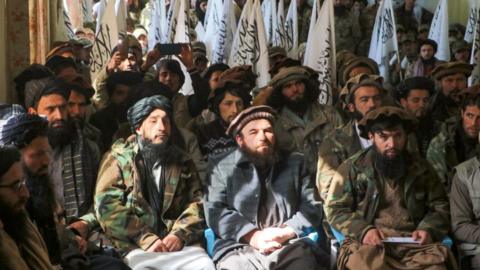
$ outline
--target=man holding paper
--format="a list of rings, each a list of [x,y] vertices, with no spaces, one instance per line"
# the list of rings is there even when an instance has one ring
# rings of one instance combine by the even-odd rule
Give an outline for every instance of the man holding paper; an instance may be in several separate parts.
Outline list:
[[[340,251],[337,269],[456,269],[448,248],[438,243],[446,236],[449,229],[449,204],[444,190],[431,166],[421,157],[406,150],[407,134],[415,129],[416,121],[412,115],[400,108],[385,106],[369,112],[359,123],[360,135],[372,141],[372,146],[356,154],[341,164],[334,177],[326,199],[325,212],[329,225],[346,236]]]

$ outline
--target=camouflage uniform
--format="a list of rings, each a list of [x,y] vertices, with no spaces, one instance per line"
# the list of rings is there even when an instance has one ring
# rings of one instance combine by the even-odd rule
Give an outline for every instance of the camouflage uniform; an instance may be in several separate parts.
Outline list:
[[[283,148],[304,153],[308,166],[309,172],[314,172],[316,167],[317,155],[318,150],[322,142],[326,139],[329,132],[342,125],[343,121],[339,113],[331,106],[313,103],[308,107],[307,111],[302,119],[285,107],[281,109],[277,121],[277,133],[279,145]]]
[[[349,238],[361,242],[366,232],[372,228],[378,212],[380,201],[384,199],[383,187],[386,183],[377,173],[374,168],[373,159],[374,150],[371,148],[360,152],[347,160],[340,166],[335,174],[325,205],[325,213],[329,224]],[[406,175],[399,182],[403,194],[404,206],[417,230],[423,230],[428,231],[434,241],[439,241],[448,233],[450,225],[450,216],[448,199],[433,168],[421,157],[408,155],[410,160],[405,171]]]
[[[335,16],[335,29],[336,29],[335,33],[336,51],[346,50],[355,53],[356,47],[361,38],[361,34],[360,25],[357,19],[349,13],[348,13],[343,16],[339,17],[340,16]]]
[[[119,140],[112,146],[112,150],[104,159],[100,168],[95,197],[95,210],[99,221],[107,237],[109,237],[115,247],[128,251],[139,248],[146,250],[157,240],[162,238],[169,234],[175,234],[187,245],[191,245],[202,239],[205,226],[201,201],[202,189],[192,161],[186,156],[176,164],[164,166],[166,178],[164,190],[163,210],[160,217],[155,216],[153,209],[147,201],[141,190],[145,169],[139,150],[139,146],[134,135],[125,140]],[[164,231],[156,231],[160,221],[164,226]]]
[[[455,167],[466,160],[475,156],[475,146],[471,149],[464,149],[470,152],[468,153],[460,154],[459,140],[461,140],[458,134],[460,129],[463,129],[462,120],[457,117],[453,117],[445,121],[445,122],[442,126],[438,135],[432,139],[427,151],[427,159],[434,168],[442,182],[445,186],[448,192],[450,191],[451,183],[453,176]]]
[[[341,163],[362,149],[360,141],[354,125],[354,120],[348,122],[339,128],[330,132],[325,138],[319,149],[317,166],[316,185],[320,193],[321,198],[325,200],[334,174],[336,170]]]

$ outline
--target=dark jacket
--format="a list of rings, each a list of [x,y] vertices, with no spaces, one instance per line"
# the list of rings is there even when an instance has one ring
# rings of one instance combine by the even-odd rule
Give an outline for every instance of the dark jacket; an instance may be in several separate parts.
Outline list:
[[[217,261],[223,255],[235,248],[247,245],[241,242],[242,237],[251,231],[258,228],[258,214],[261,185],[257,171],[254,166],[239,149],[210,161],[209,172],[208,190],[204,206],[207,224],[214,232],[217,237],[215,244],[213,260]],[[322,221],[322,207],[312,181],[308,176],[302,154],[294,153],[280,159],[273,167],[271,183],[276,202],[286,218],[283,222],[294,230],[300,237],[303,233],[303,229],[311,227],[319,227]]]

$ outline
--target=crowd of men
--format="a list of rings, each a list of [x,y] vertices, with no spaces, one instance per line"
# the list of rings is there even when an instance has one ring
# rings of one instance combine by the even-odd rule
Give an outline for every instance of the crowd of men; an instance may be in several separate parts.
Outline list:
[[[129,1],[129,32],[112,52],[108,63],[92,83],[89,71],[92,25],[75,30],[75,39],[56,43],[46,58],[45,65],[33,64],[15,78],[17,101],[13,104],[0,104],[0,269],[331,269],[480,269],[480,86],[475,81],[468,88],[467,79],[480,69],[467,63],[471,45],[462,40],[464,30],[455,25],[451,29],[452,61],[444,62],[434,58],[438,45],[424,35],[433,16],[410,0],[397,9],[400,58],[392,63],[391,79],[381,78],[377,63],[365,56],[378,3],[367,8],[366,1],[335,0],[338,84],[330,105],[318,104],[319,86],[317,72],[288,57],[284,48],[269,47],[271,82],[259,89],[253,67],[209,63],[204,44],[198,40],[183,48],[176,58],[167,57],[157,48],[148,52],[146,25],[151,2]],[[297,0],[300,30],[307,29],[311,8],[308,1]],[[190,14],[192,22],[203,22],[207,0],[195,0]],[[187,76],[191,79],[193,93],[185,96],[181,91]],[[338,252],[336,261],[331,261],[331,240],[336,240]],[[235,8],[240,11],[245,1],[235,0]],[[207,242],[205,235],[206,230],[214,233]]]

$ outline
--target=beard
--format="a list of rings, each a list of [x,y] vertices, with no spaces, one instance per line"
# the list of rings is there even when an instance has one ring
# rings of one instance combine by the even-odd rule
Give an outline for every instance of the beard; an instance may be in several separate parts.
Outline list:
[[[32,172],[24,166],[24,170],[26,173],[26,181],[27,187],[30,193],[30,197],[27,203],[27,209],[32,219],[40,223],[46,222],[53,218],[54,211],[56,203],[53,187],[51,180],[48,174],[39,175],[39,174]]]
[[[0,219],[4,225],[4,229],[16,242],[21,243],[27,240],[28,235],[27,232],[27,226],[26,224],[28,217],[26,210],[16,211],[10,206],[0,199]],[[27,201],[20,201],[19,204],[21,203],[25,204]]]
[[[398,179],[405,175],[406,167],[407,163],[405,157],[406,156],[404,151],[392,150],[386,150],[389,151],[399,151],[395,157],[389,157],[382,153],[378,149],[374,144],[374,161],[375,167],[379,172],[382,176],[388,179]]]
[[[62,126],[56,127],[53,126],[54,123],[49,123],[47,134],[49,141],[50,145],[54,148],[61,147],[65,146],[71,143],[71,139],[72,139],[76,131],[72,122],[70,121],[60,120],[55,122],[59,123],[58,122],[62,123]]]
[[[252,150],[244,146],[239,148],[257,168],[268,168],[274,165],[279,159],[280,154],[279,153],[273,146],[269,146],[273,148],[271,149],[273,150],[268,153],[259,153]]]
[[[284,98],[284,103],[287,108],[294,112],[303,113],[305,112],[308,106],[304,95],[298,99],[294,100],[293,100],[286,98]]]
[[[149,168],[153,168],[153,166],[156,162],[160,162],[164,164],[170,164],[175,163],[180,161],[183,154],[184,154],[184,150],[171,143],[169,139],[162,143],[154,143],[147,139],[137,138],[141,146],[141,150],[142,156],[146,164]]]

